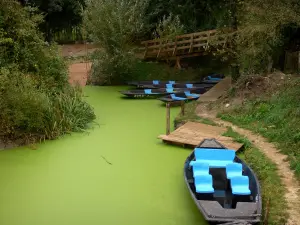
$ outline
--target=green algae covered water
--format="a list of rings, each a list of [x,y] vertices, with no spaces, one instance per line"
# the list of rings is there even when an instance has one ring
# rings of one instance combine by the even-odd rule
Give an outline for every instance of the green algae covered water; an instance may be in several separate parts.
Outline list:
[[[54,141],[49,141],[39,145],[37,150],[32,150],[24,147],[0,152],[0,225],[195,225],[206,224],[193,202],[184,183],[183,174],[183,164],[190,151],[180,148],[163,144],[156,136],[165,132],[165,109],[158,100],[130,100],[122,99],[119,91],[123,87],[85,87],[86,99],[95,109],[99,126],[96,126],[87,133],[70,135]],[[179,109],[172,109],[172,118],[178,113]]]

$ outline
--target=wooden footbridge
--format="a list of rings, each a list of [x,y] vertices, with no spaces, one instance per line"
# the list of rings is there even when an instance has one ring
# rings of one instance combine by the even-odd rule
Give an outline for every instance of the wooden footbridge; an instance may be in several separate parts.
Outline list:
[[[207,54],[210,51],[214,51],[218,48],[224,48],[228,44],[230,39],[234,33],[229,29],[224,30],[211,30],[207,31],[188,34],[176,36],[175,38],[165,39],[157,39],[145,41],[141,43],[144,47],[140,50],[144,50],[143,59],[167,60],[180,60],[180,58],[193,57]]]

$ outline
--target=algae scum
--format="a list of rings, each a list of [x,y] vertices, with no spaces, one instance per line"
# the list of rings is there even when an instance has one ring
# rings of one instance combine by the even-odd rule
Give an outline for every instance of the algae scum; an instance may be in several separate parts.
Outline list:
[[[27,148],[20,148],[0,152],[0,225],[7,225],[140,225],[196,225],[206,224],[203,220],[192,200],[185,185],[183,177],[183,164],[190,151],[181,148],[165,145],[156,137],[165,132],[165,109],[158,100],[132,100],[122,99],[119,91],[123,87],[85,87],[87,101],[94,107],[99,126],[96,126],[87,133],[70,135],[54,141],[48,141],[38,146],[38,150],[31,150]],[[180,110],[172,109],[173,119]]]

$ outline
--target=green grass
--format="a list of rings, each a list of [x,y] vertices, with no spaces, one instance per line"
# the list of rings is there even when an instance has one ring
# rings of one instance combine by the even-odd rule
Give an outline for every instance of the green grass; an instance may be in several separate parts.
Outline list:
[[[277,168],[275,164],[270,161],[259,149],[255,148],[249,140],[245,137],[235,132],[229,127],[227,131],[222,135],[225,136],[232,137],[236,141],[244,144],[244,150],[238,153],[239,157],[245,161],[255,172],[259,180],[262,193],[263,209],[263,217],[266,210],[266,206],[268,201],[270,201],[269,210],[268,225],[280,225],[285,224],[287,216],[287,205],[283,194],[285,191],[280,178],[277,172]],[[202,118],[196,115],[195,110],[197,106],[197,102],[193,102],[186,104],[185,111],[186,112],[184,116],[178,115],[176,119],[175,118],[175,123],[179,123],[183,121],[192,121],[206,123],[212,125],[217,126],[217,124],[210,120]]]
[[[176,118],[174,122],[176,124],[183,122],[189,121],[198,122],[209,125],[217,126],[217,124],[213,121],[206,118],[199,117],[195,112],[197,105],[197,101],[191,101],[193,102],[186,103],[185,106],[185,113],[183,116],[179,114]]]
[[[296,176],[300,179],[300,118],[299,120],[300,112],[300,78],[283,87],[281,91],[266,100],[259,99],[248,101],[245,105],[235,108],[231,111],[224,112],[218,115],[221,119],[229,121],[244,128],[249,129],[266,137],[269,141],[274,142],[281,151],[288,156],[290,163],[291,169],[295,171]]]
[[[227,132],[222,135],[226,136],[231,137],[238,142],[244,144],[244,151],[243,151],[237,155],[242,159],[253,169],[257,176],[259,180],[262,193],[263,207],[263,215],[266,211],[267,200],[268,202],[270,199],[269,209],[268,225],[280,225],[285,224],[287,216],[287,204],[284,197],[285,189],[282,184],[280,177],[278,176],[277,169],[276,165],[269,160],[259,149],[255,148],[247,138],[235,132],[230,128],[228,128]]]

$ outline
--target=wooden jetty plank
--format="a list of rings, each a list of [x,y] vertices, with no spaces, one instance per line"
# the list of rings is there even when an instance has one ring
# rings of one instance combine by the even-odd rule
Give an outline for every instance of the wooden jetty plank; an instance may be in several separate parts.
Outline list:
[[[221,135],[226,132],[227,128],[221,127],[213,126],[205,124],[193,122],[187,122],[187,123],[183,125],[168,135],[161,135],[157,138],[159,138],[168,143],[172,143],[174,144],[190,146],[194,147],[198,145],[202,140],[207,138],[209,139],[214,138],[228,148],[236,150],[236,151],[240,149],[243,145],[240,143],[235,142],[231,137],[226,137]]]

